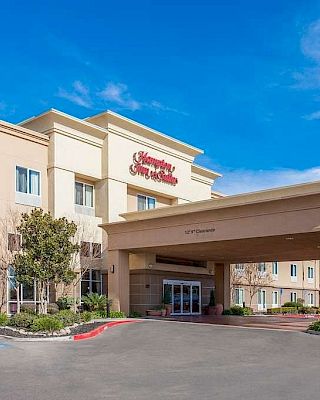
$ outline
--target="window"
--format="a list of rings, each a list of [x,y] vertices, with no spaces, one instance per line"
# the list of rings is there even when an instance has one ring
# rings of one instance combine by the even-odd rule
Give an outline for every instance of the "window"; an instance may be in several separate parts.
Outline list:
[[[21,248],[21,235],[17,234],[13,234],[9,233],[8,236],[8,250],[11,251],[19,251]]]
[[[235,288],[234,292],[235,296],[235,304],[241,306],[243,306],[244,300],[244,290],[241,288]]]
[[[137,195],[138,209],[138,211],[141,211],[149,209],[154,209],[156,204],[156,200],[155,198],[142,195]]]
[[[297,282],[297,265],[295,264],[291,264],[291,281],[293,282]]]
[[[277,291],[273,291],[272,294],[272,306],[274,307],[278,307],[279,305],[279,292]]]
[[[264,263],[258,263],[257,270],[258,268],[258,275],[261,275],[259,276],[264,277],[266,274],[266,264]]]
[[[90,269],[84,273],[81,279],[81,296],[91,293],[96,293],[101,294],[102,292],[102,275],[100,270]]]
[[[276,261],[272,263],[272,273],[273,277],[277,277],[278,275],[278,262]]]
[[[16,190],[17,192],[40,196],[40,172],[34,170],[21,167],[17,166],[16,169]]]
[[[308,266],[307,273],[308,282],[312,282],[314,279],[314,267]]]
[[[314,306],[314,293],[308,293],[307,298],[308,306]]]
[[[290,295],[290,301],[292,302],[296,302],[297,300],[297,293],[295,292],[291,292]]]
[[[101,258],[102,252],[100,243],[94,243],[82,241],[80,245],[80,256],[83,257]]]
[[[79,182],[75,182],[75,204],[78,205],[93,208],[94,201],[93,198],[94,187],[91,185],[86,184]]]
[[[37,286],[35,282],[30,285],[26,285],[18,284],[16,280],[14,268],[10,265],[7,271],[7,299],[8,297],[7,305],[7,310],[8,314],[16,314],[18,307],[18,300],[21,306],[24,304],[32,307],[36,311],[38,303],[37,298]],[[49,298],[49,287],[46,294],[48,300]]]
[[[243,276],[245,271],[245,265],[243,264],[235,264],[235,272],[237,276]]]

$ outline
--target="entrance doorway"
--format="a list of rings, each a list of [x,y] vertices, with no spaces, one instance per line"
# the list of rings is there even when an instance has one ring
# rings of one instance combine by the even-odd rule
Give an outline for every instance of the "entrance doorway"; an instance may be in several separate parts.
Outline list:
[[[198,281],[189,281],[167,280],[163,280],[163,289],[164,293],[171,293],[172,315],[197,315],[201,314],[201,283]]]

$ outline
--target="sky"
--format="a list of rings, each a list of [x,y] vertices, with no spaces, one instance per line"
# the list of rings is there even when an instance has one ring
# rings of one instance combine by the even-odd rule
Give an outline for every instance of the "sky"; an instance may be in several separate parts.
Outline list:
[[[29,1],[1,2],[0,52],[0,119],[15,123],[52,108],[83,118],[109,109],[204,150],[205,154],[197,158],[195,162],[224,174],[214,185],[215,190],[228,194],[233,194],[310,181],[320,180],[320,0],[191,0],[81,1]]]

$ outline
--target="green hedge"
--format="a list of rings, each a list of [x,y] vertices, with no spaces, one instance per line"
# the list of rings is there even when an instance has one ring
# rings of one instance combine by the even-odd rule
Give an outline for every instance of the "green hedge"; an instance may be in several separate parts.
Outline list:
[[[7,324],[8,320],[8,318],[6,314],[5,313],[1,313],[0,311],[0,326],[5,326]]]
[[[223,315],[239,315],[237,316],[251,315],[253,314],[253,310],[250,308],[248,307],[234,306],[229,309],[227,309],[223,311]]]
[[[267,313],[270,314],[297,314],[298,312],[297,308],[295,307],[276,307],[278,308],[273,308],[267,309]]]
[[[48,332],[53,333],[54,331],[58,331],[62,329],[64,327],[63,323],[54,316],[48,315],[44,316],[41,316],[34,320],[33,324],[31,326],[31,330],[35,332]]]

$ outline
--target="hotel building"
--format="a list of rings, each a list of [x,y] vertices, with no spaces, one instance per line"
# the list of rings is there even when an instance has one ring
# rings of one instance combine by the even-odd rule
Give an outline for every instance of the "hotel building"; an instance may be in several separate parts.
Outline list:
[[[79,119],[56,110],[51,110],[16,125],[0,121],[0,163],[2,174],[2,184],[0,188],[0,217],[7,227],[2,233],[2,264],[8,260],[7,250],[13,250],[18,239],[10,218],[16,212],[27,211],[39,206],[56,217],[65,216],[79,225],[81,247],[79,267],[90,264],[76,289],[78,297],[89,292],[104,293],[113,299],[113,308],[144,313],[147,309],[160,305],[165,287],[172,292],[173,314],[201,314],[202,306],[208,304],[211,289],[216,286],[217,274],[214,263],[203,259],[204,254],[169,256],[155,252],[143,251],[128,254],[129,274],[115,274],[116,265],[108,260],[108,235],[101,226],[149,215],[150,210],[172,207],[219,198],[223,196],[212,190],[215,180],[222,175],[194,163],[196,158],[203,151],[110,111],[84,119]],[[296,293],[297,298],[305,296],[317,306],[319,302],[319,261],[276,264],[278,273],[274,274],[274,285],[262,290],[255,302],[258,309],[264,309],[272,305],[278,291],[277,304],[289,300]],[[9,313],[14,313],[17,306],[14,272],[11,267],[7,271],[6,285],[0,286],[0,306]],[[20,286],[19,298],[22,303],[36,304],[36,288]],[[247,303],[245,287],[237,285],[231,301],[235,303]],[[50,290],[50,301],[55,301],[63,291]],[[296,281],[285,274],[296,265]],[[122,304],[115,294],[125,291],[126,303]],[[198,230],[185,233],[198,235]],[[313,280],[311,281],[311,267],[313,267]],[[139,231],[133,233],[138,239]]]

